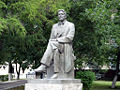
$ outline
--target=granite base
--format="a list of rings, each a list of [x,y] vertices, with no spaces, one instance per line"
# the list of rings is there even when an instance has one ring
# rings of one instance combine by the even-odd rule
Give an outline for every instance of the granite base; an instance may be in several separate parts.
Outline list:
[[[33,80],[28,80],[28,83],[25,84],[25,90],[82,90],[83,85],[82,84],[80,79],[45,79],[47,80],[43,79],[37,79]]]

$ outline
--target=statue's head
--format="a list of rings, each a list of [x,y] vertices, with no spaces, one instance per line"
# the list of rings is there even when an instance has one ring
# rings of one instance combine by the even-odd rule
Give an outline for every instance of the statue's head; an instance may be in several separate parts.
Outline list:
[[[66,11],[63,9],[59,9],[58,12],[58,18],[60,21],[64,21],[66,18]]]

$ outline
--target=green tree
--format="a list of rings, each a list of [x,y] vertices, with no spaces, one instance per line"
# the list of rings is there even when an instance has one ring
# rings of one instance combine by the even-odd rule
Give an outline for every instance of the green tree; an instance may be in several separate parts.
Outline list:
[[[0,51],[1,55],[0,56],[1,62],[11,62],[16,64],[16,67],[19,63],[19,69],[16,68],[16,69],[18,76],[18,80],[19,78],[20,72],[20,68],[24,69],[32,65],[32,68],[35,68],[39,66],[40,62],[40,58],[41,58],[46,47],[53,23],[55,23],[57,20],[56,14],[58,9],[61,8],[68,7],[69,5],[66,6],[67,0],[66,1],[62,0],[58,2],[58,0],[51,1],[49,0],[11,0],[13,1],[7,0],[1,0],[0,3],[1,9],[0,9],[2,13],[1,13],[0,17],[2,20],[2,22],[0,23],[1,41],[1,47],[2,47]]]
[[[119,66],[119,64],[116,53],[118,52],[117,46],[118,48],[120,44],[120,33],[119,31],[120,27],[119,23],[120,24],[119,14],[120,9],[119,5],[120,1],[118,0],[79,0],[81,1],[75,0],[71,0],[72,2],[71,11],[70,9],[70,14],[69,14],[72,19],[71,20],[75,23],[76,27],[76,35],[74,43],[75,47],[75,52],[77,56],[76,65],[77,68],[81,68],[82,64],[82,63],[91,64],[99,66],[102,66],[106,64],[109,66],[109,64],[110,62],[114,64],[118,63],[117,64],[117,68],[119,69],[118,64]],[[112,59],[112,60],[109,59],[113,58]]]
[[[80,65],[77,66],[82,66],[83,61],[84,62],[89,63],[93,63],[97,65],[102,65],[107,64],[111,61],[107,59],[109,58],[108,57],[112,56],[111,57],[115,58],[116,48],[112,48],[116,45],[120,46],[119,45],[120,41],[119,27],[120,28],[118,24],[116,24],[112,18],[112,16],[117,17],[118,15],[119,0],[114,1],[110,0],[103,0],[105,1],[99,0],[80,0],[82,1],[75,0],[71,1],[72,3],[71,8],[69,12],[69,16],[72,18],[70,20],[75,23],[76,29],[76,33],[74,41],[74,45],[75,53],[78,58],[76,61],[76,63]],[[116,43],[114,46],[111,42],[113,39]]]

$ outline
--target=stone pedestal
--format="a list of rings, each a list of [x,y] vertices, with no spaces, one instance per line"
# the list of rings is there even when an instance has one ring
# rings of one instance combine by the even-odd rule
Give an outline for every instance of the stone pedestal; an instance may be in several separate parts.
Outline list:
[[[28,80],[28,83],[25,84],[25,90],[82,90],[82,86],[83,86],[80,79],[45,79],[47,80],[43,79],[37,79],[33,80]]]

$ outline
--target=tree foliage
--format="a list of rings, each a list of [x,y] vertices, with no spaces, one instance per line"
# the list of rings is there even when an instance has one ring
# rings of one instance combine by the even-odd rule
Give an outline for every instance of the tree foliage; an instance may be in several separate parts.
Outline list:
[[[81,1],[77,0],[72,2],[70,13],[70,17],[72,17],[72,20],[75,24],[76,28],[75,47],[76,54],[78,58],[76,61],[76,65],[81,66],[83,62],[87,64],[93,64],[97,66],[101,66],[105,64],[109,64],[109,62],[112,62],[108,59],[111,58],[116,59],[116,55],[117,49],[116,47],[120,45],[120,35],[119,28],[120,30],[119,21],[119,0],[114,0],[116,1],[110,0],[79,0]]]
[[[47,45],[53,23],[57,22],[57,10],[60,8],[66,8],[70,5],[69,4],[66,6],[67,1],[62,0],[58,2],[58,0],[51,1],[49,0],[0,0],[0,12],[1,10],[0,17],[0,38],[1,36],[0,44],[1,48],[0,53],[0,61],[1,63],[8,62],[12,62],[21,66],[23,70],[28,67],[32,65],[32,68],[35,68],[39,66],[40,62],[40,60],[44,52]]]
[[[77,68],[81,68],[82,64],[82,63],[98,65],[103,65],[110,62],[111,61],[107,58],[116,58],[115,52],[116,54],[117,50],[115,47],[120,45],[120,35],[119,28],[120,30],[119,13],[120,8],[119,4],[119,0],[0,0],[0,38],[1,36],[0,43],[0,63],[4,63],[6,60],[7,62],[11,61],[15,63],[21,64],[21,67],[24,69],[32,65],[32,68],[37,68],[40,64],[40,60],[46,48],[50,34],[52,25],[57,22],[57,10],[62,8],[66,10],[68,14],[67,16],[69,21],[73,22],[74,23],[76,28],[76,32],[73,44],[75,52],[76,57],[77,55],[77,60],[75,61],[76,65]]]

